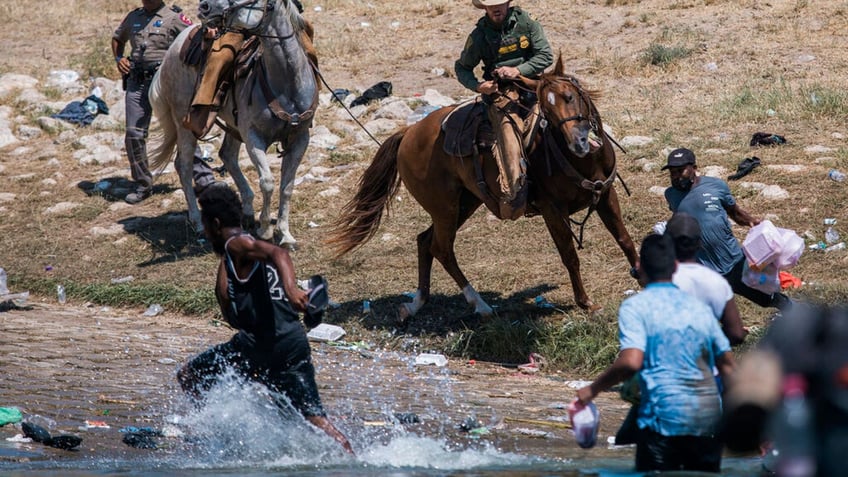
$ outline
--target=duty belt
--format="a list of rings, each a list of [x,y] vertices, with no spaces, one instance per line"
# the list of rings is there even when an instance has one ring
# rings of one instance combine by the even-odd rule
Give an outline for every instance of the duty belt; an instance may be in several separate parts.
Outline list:
[[[153,77],[161,63],[157,63],[153,64],[149,64],[144,66],[134,66],[130,69],[129,76],[133,78],[134,80],[139,82],[148,81]]]

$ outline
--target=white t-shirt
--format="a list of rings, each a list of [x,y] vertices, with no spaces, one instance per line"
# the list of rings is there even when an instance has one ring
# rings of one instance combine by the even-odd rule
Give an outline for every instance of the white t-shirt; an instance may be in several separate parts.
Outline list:
[[[726,304],[733,296],[732,288],[725,278],[713,270],[699,263],[678,263],[677,269],[672,278],[672,282],[680,289],[696,297],[710,307],[718,320],[722,317]]]

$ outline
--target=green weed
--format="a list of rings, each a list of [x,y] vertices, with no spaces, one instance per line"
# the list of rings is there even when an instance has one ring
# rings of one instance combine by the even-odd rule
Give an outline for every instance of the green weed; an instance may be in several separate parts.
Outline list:
[[[641,55],[643,64],[648,64],[656,66],[664,66],[689,56],[693,50],[683,46],[675,46],[671,47],[656,43],[652,44]]]
[[[79,303],[90,302],[97,305],[116,307],[147,307],[153,304],[160,304],[166,311],[197,315],[215,313],[218,309],[212,288],[191,288],[159,283],[128,283],[124,284],[64,282],[67,299]],[[25,289],[33,293],[45,296],[55,296],[58,279],[31,278],[26,276],[19,276],[13,283],[16,289]]]
[[[114,59],[111,52],[111,36],[107,34],[95,35],[95,36],[82,46],[80,53],[71,57],[70,62],[71,67],[80,72],[81,76],[84,78],[108,77],[106,78],[117,79],[118,75]]]

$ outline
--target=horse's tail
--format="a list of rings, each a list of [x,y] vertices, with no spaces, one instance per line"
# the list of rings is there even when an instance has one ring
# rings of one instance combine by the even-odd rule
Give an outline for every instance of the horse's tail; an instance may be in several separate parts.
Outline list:
[[[150,170],[162,170],[171,161],[178,137],[177,133],[179,125],[173,119],[170,103],[164,98],[160,78],[160,69],[154,76],[149,89],[149,98],[153,112],[158,120],[158,128],[150,128],[151,145],[148,149],[148,157]]]
[[[326,243],[334,249],[336,259],[362,245],[375,235],[379,227],[384,209],[388,210],[391,204],[390,200],[399,190],[401,183],[398,179],[397,157],[399,146],[408,128],[404,128],[391,136],[380,146],[371,163],[360,179],[357,193],[343,208],[335,222]]]

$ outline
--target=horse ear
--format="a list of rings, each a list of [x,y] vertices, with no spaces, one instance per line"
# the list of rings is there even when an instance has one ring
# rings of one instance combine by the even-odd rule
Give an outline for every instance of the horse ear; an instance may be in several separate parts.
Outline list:
[[[560,50],[554,70],[554,74],[560,76],[564,74],[564,65],[563,63],[561,51]]]

